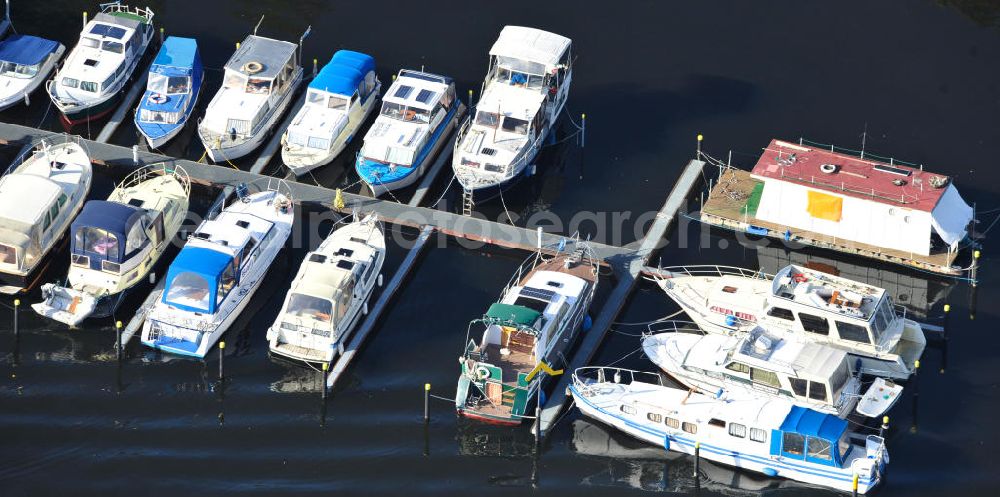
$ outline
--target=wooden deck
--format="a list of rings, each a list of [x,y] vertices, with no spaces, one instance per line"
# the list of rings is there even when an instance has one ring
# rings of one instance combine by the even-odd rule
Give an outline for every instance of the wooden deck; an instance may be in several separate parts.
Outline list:
[[[937,252],[927,256],[855,242],[807,230],[780,225],[759,219],[745,212],[744,208],[754,187],[759,181],[752,178],[749,172],[736,169],[728,169],[721,174],[718,181],[712,188],[700,214],[700,220],[704,223],[740,232],[746,232],[748,227],[753,226],[767,229],[769,237],[784,240],[786,230],[791,232],[790,241],[865,257],[876,259],[944,274],[957,275],[961,274],[961,270],[952,266],[958,252]]]

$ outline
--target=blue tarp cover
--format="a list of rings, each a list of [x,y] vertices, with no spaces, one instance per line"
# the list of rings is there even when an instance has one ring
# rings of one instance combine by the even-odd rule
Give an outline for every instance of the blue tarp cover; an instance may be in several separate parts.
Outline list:
[[[806,408],[794,405],[779,429],[784,432],[794,432],[809,436],[819,437],[836,443],[847,428],[847,421],[830,414],[825,414]]]
[[[32,36],[15,34],[0,42],[0,61],[29,66],[37,64],[41,62],[58,47],[58,43],[54,41]]]
[[[375,70],[375,63],[373,58],[365,54],[346,50],[336,52],[330,62],[325,65],[309,85],[310,88],[346,96],[352,95],[357,89],[359,84],[368,72]]]
[[[93,200],[86,203],[80,213],[71,224],[71,233],[73,234],[72,253],[77,254],[85,254],[94,259],[106,259],[113,262],[121,262],[125,256],[124,252],[127,234],[132,225],[141,217],[144,211],[132,206],[116,202]],[[86,227],[90,227],[102,229],[116,236],[117,240],[117,252],[101,254],[86,252],[83,247],[77,246],[76,234],[78,230]]]
[[[192,39],[171,36],[166,39],[153,62],[150,72],[172,76],[182,76],[200,72],[202,66],[197,46],[196,40]]]
[[[162,299],[164,303],[196,312],[204,312],[205,309],[192,308],[174,303],[167,300],[171,285],[177,275],[189,272],[201,276],[208,284],[209,293],[208,297],[209,307],[208,312],[214,313],[216,308],[216,296],[221,275],[232,262],[232,258],[229,254],[202,247],[191,247],[187,246],[182,249],[168,269],[167,280],[167,286],[164,290]]]

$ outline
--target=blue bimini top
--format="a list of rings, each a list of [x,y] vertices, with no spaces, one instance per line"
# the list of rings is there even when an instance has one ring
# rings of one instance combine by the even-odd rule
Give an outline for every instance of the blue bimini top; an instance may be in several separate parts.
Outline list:
[[[349,97],[354,94],[367,73],[375,70],[375,63],[372,57],[362,53],[344,50],[336,52],[330,62],[325,65],[309,85],[310,88]]]
[[[38,64],[56,50],[59,44],[55,41],[28,35],[23,35],[15,34],[0,42],[0,61],[21,65],[30,66]]]
[[[231,267],[233,259],[231,255],[204,247],[188,247],[182,249],[168,269],[167,285],[163,293],[162,302],[189,311],[215,313],[217,306],[217,294],[221,277],[226,270]]]

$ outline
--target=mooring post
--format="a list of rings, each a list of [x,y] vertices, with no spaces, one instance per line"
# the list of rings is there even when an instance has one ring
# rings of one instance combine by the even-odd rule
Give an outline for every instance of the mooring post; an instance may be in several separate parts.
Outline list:
[[[857,497],[858,493],[859,477],[859,475],[855,473],[853,476],[852,485],[852,493],[853,497]]]
[[[700,470],[700,441],[695,443],[695,447],[694,458],[695,458],[694,465],[693,476],[696,480],[699,478]]]
[[[474,93],[472,89],[468,89],[468,107],[470,111],[471,112],[473,108],[473,93]]]
[[[116,338],[115,346],[116,350],[116,357],[119,362],[122,358],[122,329],[123,325],[120,320],[115,322]]]
[[[85,29],[88,21],[88,15],[87,11],[83,11],[83,26]]]
[[[942,335],[945,340],[948,336],[948,332],[950,317],[950,304],[945,304],[943,309],[944,311],[944,315],[942,327]]]
[[[542,248],[543,232],[543,227],[539,226],[538,226],[536,231],[537,233],[537,250],[541,250]]]
[[[14,299],[13,326],[13,330],[16,339],[19,335],[18,317],[20,301],[19,299]]]
[[[586,121],[586,115],[584,112],[581,116],[581,131],[580,144],[581,148],[585,148]]]
[[[977,282],[977,271],[979,260],[981,253],[979,249],[973,251],[973,262],[971,268],[971,286],[976,288]]]
[[[314,58],[313,61],[313,77],[315,78],[318,73],[318,59]]]
[[[327,381],[329,366],[329,362],[324,362],[322,365],[322,383],[321,387],[322,391],[322,398],[326,400],[327,394],[327,390],[328,390],[326,385]]]
[[[431,383],[425,383],[424,388],[424,419],[425,423],[429,422],[429,394],[431,387]]]
[[[703,135],[698,133],[697,138],[696,154],[695,159],[698,160],[701,156],[701,146],[703,139]]]
[[[164,35],[165,31],[163,27],[160,27],[159,32],[159,39],[161,46],[164,42]]]
[[[223,372],[223,362],[225,345],[225,341],[220,341],[219,345],[219,349],[218,378],[220,383],[222,382],[224,377]]]
[[[888,430],[889,426],[889,419],[890,419],[888,415],[882,417],[882,423],[880,427],[879,434],[880,437],[884,437],[884,433]]]

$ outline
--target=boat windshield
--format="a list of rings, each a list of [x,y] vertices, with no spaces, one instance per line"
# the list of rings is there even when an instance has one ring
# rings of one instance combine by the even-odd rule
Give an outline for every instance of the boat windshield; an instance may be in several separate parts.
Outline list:
[[[292,293],[289,299],[286,314],[302,318],[307,318],[326,323],[331,322],[333,311],[333,305],[331,301],[326,299],[298,293]]]
[[[399,104],[391,102],[384,102],[381,111],[381,115],[405,122],[429,123],[429,111]]]
[[[167,303],[205,311],[210,311],[210,294],[208,281],[199,274],[191,272],[181,272],[169,282],[166,298]]]
[[[846,462],[846,458],[851,447],[851,443],[849,433],[846,429],[838,441],[838,449],[840,456],[840,460]]]
[[[98,39],[89,37],[82,37],[80,41],[80,45],[86,48],[100,48],[100,42]]]
[[[499,122],[500,118],[499,114],[483,111],[478,111],[476,117],[476,124],[482,126],[493,128],[496,128]]]
[[[527,134],[529,127],[529,121],[510,117],[503,117],[502,130],[511,133],[522,135]]]
[[[249,78],[246,88],[246,93],[253,94],[269,94],[271,89],[271,80],[262,78]]]
[[[75,250],[80,250],[87,252],[101,255],[107,258],[117,259],[118,255],[119,241],[116,235],[103,229],[92,227],[82,227],[75,232],[73,245]]]
[[[880,343],[881,339],[885,332],[892,324],[897,316],[895,314],[893,310],[894,306],[891,297],[886,296],[873,313],[871,325],[874,343],[876,344]]]
[[[238,72],[227,70],[223,86],[226,88],[242,91],[246,88],[247,82],[247,78]]]
[[[104,41],[102,44],[102,51],[112,52],[113,53],[120,54],[124,53],[124,46],[122,43],[114,41]]]
[[[532,89],[541,89],[544,84],[544,77],[542,76],[520,71],[514,68],[499,66],[496,72],[495,80],[499,82],[505,83],[516,87]]]
[[[0,75],[22,79],[30,79],[37,75],[41,64],[31,65],[26,65],[16,64],[9,62],[0,63]]]
[[[188,92],[190,87],[190,78],[186,76],[168,76],[160,74],[151,73],[148,80],[147,87],[149,91],[160,94],[184,94]]]

